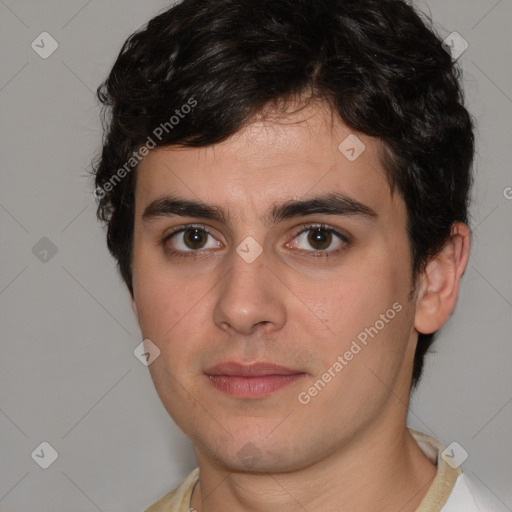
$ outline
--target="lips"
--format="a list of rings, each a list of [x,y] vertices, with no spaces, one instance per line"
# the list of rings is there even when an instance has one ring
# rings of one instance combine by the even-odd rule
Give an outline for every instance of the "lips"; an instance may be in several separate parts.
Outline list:
[[[271,363],[264,362],[248,364],[245,365],[237,362],[228,362],[218,364],[204,371],[206,375],[222,375],[231,376],[254,377],[270,375],[288,375],[302,373],[302,372]]]
[[[213,387],[223,392],[236,397],[245,398],[261,398],[286,387],[292,384],[305,376],[304,372],[267,362],[254,363],[246,365],[235,362],[225,362],[214,366],[206,370],[205,373]]]

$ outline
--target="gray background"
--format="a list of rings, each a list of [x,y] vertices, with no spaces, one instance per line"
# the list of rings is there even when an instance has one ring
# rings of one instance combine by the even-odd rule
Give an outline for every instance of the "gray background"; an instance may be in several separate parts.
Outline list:
[[[11,512],[140,511],[172,488],[195,466],[191,444],[168,417],[155,392],[147,369],[132,355],[141,338],[130,307],[128,294],[118,277],[98,222],[87,169],[101,142],[99,111],[93,92],[107,74],[125,38],[169,4],[162,0],[58,1],[0,0],[0,45],[2,57],[0,72],[1,147],[0,220],[2,239],[0,262],[0,313],[2,332],[0,403],[0,511]],[[426,374],[412,402],[409,425],[439,438],[446,445],[455,440],[470,454],[462,468],[480,478],[508,507],[512,507],[512,371],[512,282],[510,266],[512,251],[512,200],[511,147],[512,90],[511,41],[512,0],[431,0],[417,5],[431,14],[443,37],[456,30],[469,42],[469,48],[460,58],[470,108],[479,125],[475,202],[472,209],[474,232],[472,251],[455,314],[443,330],[426,364]],[[43,440],[55,448],[60,456],[48,469],[41,469],[30,455]],[[48,31],[60,46],[48,59],[42,59],[30,46],[42,31]],[[58,251],[42,262],[31,250],[42,237],[50,239]]]

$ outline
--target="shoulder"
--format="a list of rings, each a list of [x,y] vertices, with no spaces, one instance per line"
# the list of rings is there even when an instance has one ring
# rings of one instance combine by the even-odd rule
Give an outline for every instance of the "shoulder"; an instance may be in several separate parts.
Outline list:
[[[457,479],[449,498],[440,512],[460,512],[462,509],[465,512],[507,512],[511,510],[479,479],[474,474],[462,472]]]
[[[179,486],[165,495],[143,512],[189,512],[189,506],[193,488],[199,477],[199,469],[195,468],[180,484]]]

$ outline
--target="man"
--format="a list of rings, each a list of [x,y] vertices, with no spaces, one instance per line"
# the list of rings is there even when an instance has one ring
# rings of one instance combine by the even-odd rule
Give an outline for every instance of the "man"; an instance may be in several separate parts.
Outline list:
[[[399,0],[185,0],[158,16],[127,40],[98,96],[108,109],[108,128],[101,156],[95,166],[99,217],[108,223],[108,245],[126,282],[143,336],[152,379],[166,410],[194,443],[198,466],[178,487],[149,508],[150,512],[195,510],[201,512],[297,510],[408,512],[498,510],[455,464],[441,456],[442,444],[405,426],[410,394],[420,379],[425,353],[453,310],[469,254],[470,238],[467,215],[474,144],[471,118],[464,106],[456,68],[439,40],[409,5]]]

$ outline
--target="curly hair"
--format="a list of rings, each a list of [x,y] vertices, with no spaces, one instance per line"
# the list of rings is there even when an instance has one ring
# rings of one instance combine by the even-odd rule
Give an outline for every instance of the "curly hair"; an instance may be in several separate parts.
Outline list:
[[[383,163],[391,189],[397,189],[407,207],[408,236],[412,253],[413,284],[428,262],[444,246],[454,221],[467,223],[474,144],[473,121],[465,107],[460,72],[428,21],[403,0],[184,0],[156,17],[126,40],[109,75],[96,91],[103,106],[104,134],[102,151],[93,165],[99,219],[107,224],[107,246],[117,261],[122,278],[133,294],[131,269],[136,179],[136,166],[147,147],[162,146],[203,147],[224,141],[269,107],[306,97],[324,101],[345,125],[354,130],[381,139],[387,155]],[[424,357],[436,334],[419,334],[413,367],[412,388],[416,387],[422,373]]]

